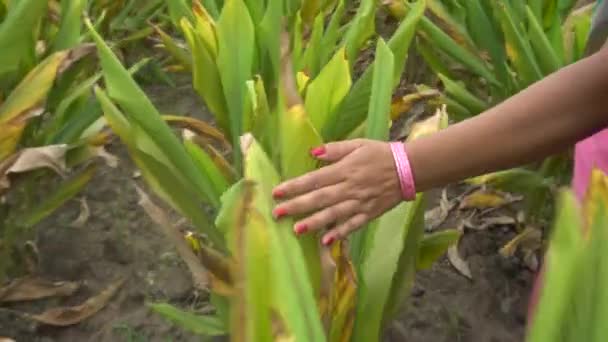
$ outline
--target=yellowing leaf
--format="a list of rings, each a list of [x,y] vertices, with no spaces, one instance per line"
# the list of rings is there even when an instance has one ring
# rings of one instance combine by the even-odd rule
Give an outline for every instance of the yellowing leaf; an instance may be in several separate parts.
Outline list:
[[[343,48],[336,53],[332,59],[321,71],[318,76],[309,84],[305,101],[305,108],[311,119],[312,123],[317,131],[323,131],[326,122],[332,122],[337,107],[348,93],[352,84],[350,73],[350,68],[345,53],[345,49]]]
[[[482,190],[473,193],[464,198],[460,206],[461,209],[472,209],[470,208],[479,209],[494,208],[502,206],[510,202],[504,195],[493,192]]]
[[[396,120],[400,115],[408,112],[417,104],[423,101],[434,98],[439,97],[440,93],[435,90],[431,89],[429,90],[425,90],[411,94],[406,95],[394,101],[391,106],[391,119]]]
[[[10,123],[0,124],[0,162],[12,154],[15,150],[21,138],[24,129],[26,124],[25,122],[14,123],[16,124]]]

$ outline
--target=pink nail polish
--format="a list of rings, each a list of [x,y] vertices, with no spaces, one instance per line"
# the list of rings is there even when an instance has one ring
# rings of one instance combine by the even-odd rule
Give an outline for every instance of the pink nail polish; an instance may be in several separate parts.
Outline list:
[[[286,195],[285,194],[283,191],[279,190],[273,190],[273,194],[272,192],[273,197],[279,199],[277,198],[282,198]]]
[[[306,224],[300,223],[302,224],[297,224],[294,229],[294,230],[297,235],[301,235],[307,232],[308,231],[308,227]]]
[[[273,212],[273,217],[274,215],[275,219],[278,219],[287,215],[287,210],[283,208],[275,208]]]
[[[332,236],[328,236],[330,237],[324,237],[322,241],[322,243],[326,246],[330,246],[335,240],[336,239]]]
[[[317,147],[312,149],[311,151],[311,155],[314,157],[319,157],[325,154],[326,152],[326,151],[325,147],[321,146],[322,147]]]

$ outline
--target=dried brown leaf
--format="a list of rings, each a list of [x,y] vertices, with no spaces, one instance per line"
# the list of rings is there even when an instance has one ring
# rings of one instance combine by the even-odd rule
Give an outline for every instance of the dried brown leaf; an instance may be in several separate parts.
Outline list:
[[[459,249],[459,245],[463,235],[461,235],[461,238],[454,244],[448,248],[447,255],[448,260],[453,267],[462,275],[469,279],[472,279],[472,274],[469,266],[467,262],[460,256]],[[464,223],[459,229],[461,232],[464,228]]]
[[[9,302],[28,301],[52,297],[64,297],[69,296],[76,292],[79,288],[80,284],[76,282],[60,281],[62,282],[55,282],[33,276],[29,276],[13,280],[0,289],[0,302]]]
[[[79,215],[74,221],[70,223],[70,227],[76,228],[80,228],[84,227],[90,216],[90,211],[86,198],[82,198],[78,201],[80,201],[80,211]]]
[[[162,231],[175,247],[180,256],[186,264],[192,276],[194,282],[194,286],[199,289],[208,289],[209,281],[205,268],[200,263],[198,258],[190,248],[179,231],[172,225],[165,212],[153,202],[150,198],[142,189],[135,185],[136,190],[139,195],[139,201],[138,203],[157,225],[161,227]]]
[[[65,160],[65,156],[68,149],[67,145],[62,144],[60,145],[51,145],[42,147],[28,148],[19,151],[14,157],[10,157],[0,164],[0,193],[5,189],[10,188],[10,181],[8,177],[11,174],[22,173],[43,168],[48,168],[54,171],[63,177],[66,175],[67,170]]]
[[[25,317],[45,324],[56,326],[68,326],[76,324],[94,315],[106,306],[109,301],[125,282],[125,279],[120,279],[112,284],[97,295],[90,298],[80,305],[69,307],[63,307],[50,309],[38,315],[25,314]]]

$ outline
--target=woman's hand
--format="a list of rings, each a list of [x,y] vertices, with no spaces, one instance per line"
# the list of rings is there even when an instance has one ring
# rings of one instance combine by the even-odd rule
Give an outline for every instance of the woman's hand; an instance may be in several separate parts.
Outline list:
[[[327,144],[314,149],[310,153],[316,158],[331,164],[320,169],[278,185],[273,192],[275,199],[285,200],[274,209],[273,214],[276,219],[287,216],[305,216],[294,225],[294,230],[297,235],[326,228],[332,228],[322,237],[322,244],[329,245],[338,239],[342,239],[371,220],[381,215],[395,206],[402,200],[399,180],[390,146],[384,142],[359,139]]]

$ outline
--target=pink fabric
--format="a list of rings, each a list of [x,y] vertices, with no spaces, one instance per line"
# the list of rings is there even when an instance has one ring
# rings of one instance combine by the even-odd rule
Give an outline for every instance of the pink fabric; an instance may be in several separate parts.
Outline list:
[[[605,129],[578,143],[575,147],[574,170],[572,184],[573,189],[578,199],[582,202],[586,194],[592,169],[597,167],[608,174],[608,129]],[[531,320],[533,318],[534,310],[538,302],[543,282],[544,266],[540,271],[538,276],[534,284],[532,292],[530,297],[528,311],[528,319]]]

